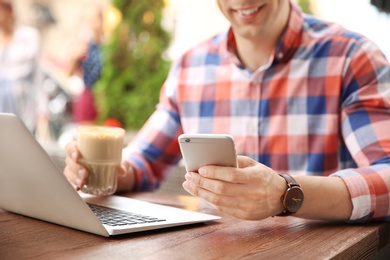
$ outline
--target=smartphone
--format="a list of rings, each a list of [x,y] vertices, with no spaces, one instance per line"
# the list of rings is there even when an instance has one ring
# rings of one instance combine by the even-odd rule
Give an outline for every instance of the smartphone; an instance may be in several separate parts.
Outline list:
[[[207,165],[212,165],[233,167],[237,167],[237,158],[234,141],[232,136],[225,134],[183,134],[178,137],[178,139],[181,151],[187,172],[197,172],[200,167]]]

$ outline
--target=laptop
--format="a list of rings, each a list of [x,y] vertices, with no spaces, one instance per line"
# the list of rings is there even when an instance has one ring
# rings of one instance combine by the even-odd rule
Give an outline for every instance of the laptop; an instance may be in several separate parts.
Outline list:
[[[117,235],[191,224],[205,222],[219,219],[221,217],[143,201],[114,195],[105,197],[98,197],[85,194],[76,191],[39,143],[19,118],[12,114],[0,113],[0,208],[7,211],[83,231],[107,237]]]

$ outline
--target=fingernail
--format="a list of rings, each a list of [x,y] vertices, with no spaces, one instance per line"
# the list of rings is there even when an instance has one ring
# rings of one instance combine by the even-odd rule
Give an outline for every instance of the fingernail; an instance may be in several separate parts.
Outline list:
[[[80,168],[77,173],[78,173],[78,175],[81,179],[85,179],[86,177],[86,173],[84,169]]]
[[[71,153],[71,158],[74,160],[78,159],[77,158],[77,154],[78,153],[75,152]]]
[[[202,175],[206,175],[207,172],[206,169],[202,168],[201,167],[198,171],[199,174]]]
[[[185,179],[189,181],[192,181],[192,176],[188,173],[185,174]]]
[[[80,189],[82,186],[82,181],[80,179],[76,179],[75,182],[78,188]]]
[[[194,196],[196,195],[194,194],[190,191],[190,185],[186,180],[182,185],[185,190],[190,194]]]

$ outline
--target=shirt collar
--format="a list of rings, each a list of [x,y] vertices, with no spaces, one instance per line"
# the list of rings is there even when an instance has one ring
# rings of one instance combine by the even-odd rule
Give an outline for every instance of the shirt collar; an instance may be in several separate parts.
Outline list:
[[[286,28],[282,35],[282,36],[277,45],[274,52],[275,60],[282,62],[287,60],[292,57],[296,50],[300,47],[301,43],[302,27],[303,29],[304,19],[303,14],[299,6],[294,3],[290,2],[290,7],[291,5],[289,20]]]
[[[234,34],[232,28],[230,27],[227,33],[227,35],[226,44],[223,44],[224,48],[224,50],[222,50],[226,53],[226,57],[227,57],[237,65],[235,66],[237,66],[241,68],[245,68],[237,56],[237,46],[235,40]]]

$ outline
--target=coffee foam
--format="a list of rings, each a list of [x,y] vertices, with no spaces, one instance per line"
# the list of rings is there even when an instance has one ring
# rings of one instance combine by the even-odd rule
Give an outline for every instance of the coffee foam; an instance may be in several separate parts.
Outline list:
[[[83,159],[88,162],[93,163],[118,163],[121,161],[121,157],[123,145],[124,130],[120,128],[109,127],[83,126],[84,127],[79,127],[78,132],[77,145]]]

